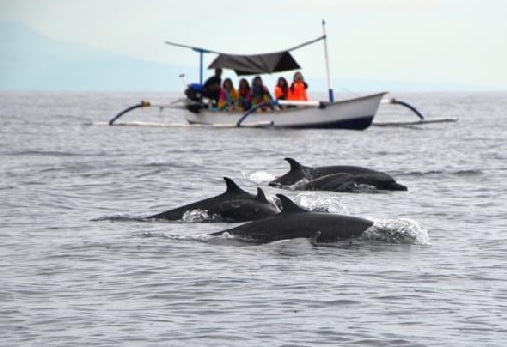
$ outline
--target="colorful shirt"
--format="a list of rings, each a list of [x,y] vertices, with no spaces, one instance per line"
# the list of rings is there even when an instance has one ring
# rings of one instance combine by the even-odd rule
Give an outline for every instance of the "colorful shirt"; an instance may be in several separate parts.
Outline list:
[[[252,99],[251,104],[252,102],[252,107],[254,107],[264,102],[266,102],[273,101],[268,89],[264,85],[262,89],[257,88],[259,87],[254,86],[253,88],[252,86]]]
[[[252,98],[252,94],[250,89],[245,88],[241,89],[241,87],[238,91],[239,97],[238,106],[244,110],[248,110],[251,108]]]
[[[238,105],[238,93],[236,89],[227,90],[223,87],[220,91],[220,94],[218,103],[218,107],[219,109],[223,109],[229,107],[237,107]]]

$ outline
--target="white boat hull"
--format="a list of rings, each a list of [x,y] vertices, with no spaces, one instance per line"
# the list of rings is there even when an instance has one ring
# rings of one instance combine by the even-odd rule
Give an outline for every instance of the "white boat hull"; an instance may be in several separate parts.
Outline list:
[[[288,128],[336,128],[362,130],[370,126],[382,99],[386,93],[379,93],[371,95],[350,99],[333,102],[322,102],[320,107],[295,107],[283,108],[278,111],[248,114],[240,124],[240,126],[249,127],[270,126]],[[190,124],[201,125],[231,127],[237,126],[244,113],[237,113],[210,111],[202,108],[201,112],[196,113],[188,112],[186,119]]]

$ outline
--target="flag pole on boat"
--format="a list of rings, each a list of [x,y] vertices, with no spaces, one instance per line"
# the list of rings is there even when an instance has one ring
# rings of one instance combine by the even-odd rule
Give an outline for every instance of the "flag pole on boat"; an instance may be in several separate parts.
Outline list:
[[[325,60],[326,66],[327,80],[329,96],[329,100],[330,102],[334,102],[334,94],[331,85],[330,71],[329,64],[328,52],[327,41],[326,29],[325,27],[326,23],[324,19],[322,20],[323,34],[324,46]]]

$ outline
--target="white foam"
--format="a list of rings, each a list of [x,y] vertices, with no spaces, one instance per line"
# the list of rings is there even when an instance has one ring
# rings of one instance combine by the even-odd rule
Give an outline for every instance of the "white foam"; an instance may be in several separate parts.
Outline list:
[[[295,202],[301,206],[311,211],[320,212],[328,212],[349,215],[349,212],[346,207],[341,197],[334,195],[323,195],[315,193],[301,193],[296,196]]]
[[[257,171],[253,173],[248,175],[248,178],[258,184],[263,184],[271,181],[275,179],[277,177],[276,176],[270,173],[263,171]]]
[[[182,222],[191,223],[213,222],[222,220],[220,216],[214,215],[210,215],[207,210],[189,210],[187,211],[186,211],[181,219]]]
[[[363,233],[363,239],[390,242],[388,243],[404,244],[431,245],[427,230],[420,226],[418,222],[407,218],[400,218],[402,219],[386,220],[381,220],[375,221],[373,226]]]

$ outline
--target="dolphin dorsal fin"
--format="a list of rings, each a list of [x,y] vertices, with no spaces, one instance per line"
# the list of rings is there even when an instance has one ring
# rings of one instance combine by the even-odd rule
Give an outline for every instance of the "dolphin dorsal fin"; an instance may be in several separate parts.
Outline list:
[[[227,177],[224,177],[224,179],[226,183],[226,193],[231,194],[245,193],[245,191],[240,188],[233,180]]]
[[[266,197],[263,191],[259,186],[257,189],[257,195],[255,199],[257,201],[261,203],[269,204],[269,202]]]
[[[284,195],[280,194],[276,194],[277,197],[281,200],[282,208],[282,213],[292,213],[305,212],[309,212],[295,203],[290,199]]]
[[[290,168],[289,172],[297,172],[301,170],[302,166],[300,163],[292,158],[288,157],[285,157],[287,158],[283,158],[290,164]]]

